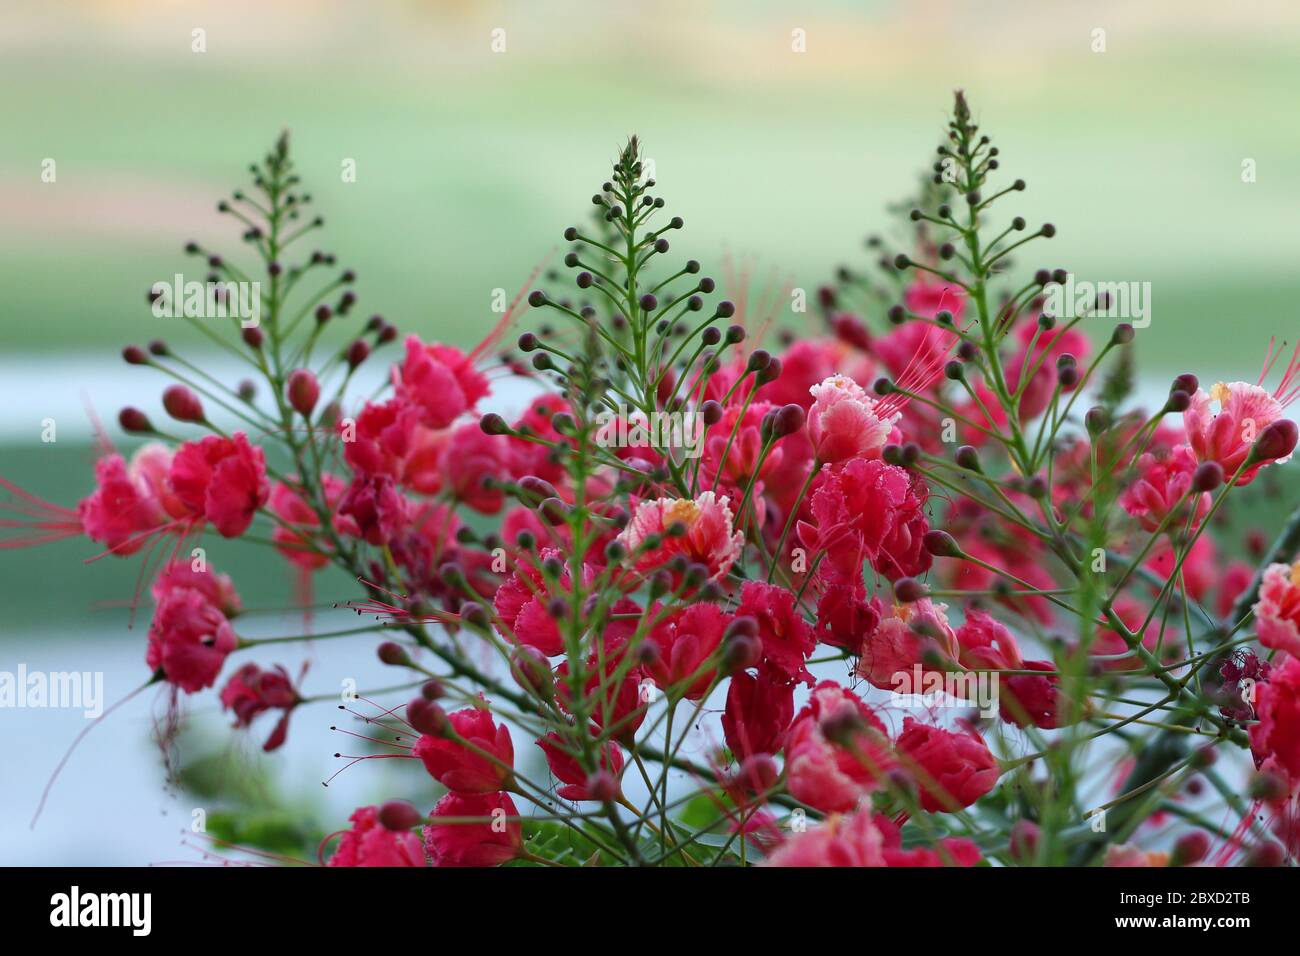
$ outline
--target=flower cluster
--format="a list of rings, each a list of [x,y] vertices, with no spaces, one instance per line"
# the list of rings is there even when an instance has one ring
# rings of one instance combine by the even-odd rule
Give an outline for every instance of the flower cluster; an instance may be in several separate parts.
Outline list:
[[[1300,521],[1292,520],[1262,566],[1218,574],[1211,523],[1231,494],[1292,455],[1298,432],[1283,410],[1296,395],[1297,350],[1274,390],[1240,381],[1205,387],[1181,374],[1158,409],[1134,408],[1126,383],[1135,329],[1108,321],[1101,299],[1076,316],[1052,315],[1045,301],[1064,269],[1012,281],[1010,253],[1057,230],[1016,217],[995,229],[993,205],[1026,185],[993,186],[1000,156],[960,96],[899,252],[872,238],[879,261],[818,290],[819,325],[774,347],[757,340],[766,319],[724,299],[699,262],[670,254],[683,219],[667,217],[635,136],[620,151],[586,226],[565,229],[564,267],[539,274],[470,350],[405,335],[378,316],[350,332],[354,277],[322,252],[294,258],[306,204],[283,138],[256,171],[257,198],[238,193],[221,207],[244,222],[270,288],[261,327],[237,328],[235,348],[262,379],[232,388],[198,374],[164,342],[125,349],[125,361],[172,376],[160,404],[187,437],[170,436],[134,407],[120,413],[122,429],[151,441],[96,463],[96,487],[73,512],[12,489],[29,541],[80,533],[118,557],[167,555],[153,583],[146,666],[177,695],[214,689],[239,728],[278,710],[267,751],[285,743],[291,713],[311,703],[284,667],[227,661],[271,642],[239,636],[241,603],[229,578],[180,550],[206,533],[272,545],[299,576],[342,567],[365,591],[350,606],[367,617],[382,663],[409,673],[415,695],[379,709],[377,745],[416,762],[444,794],[426,811],[403,799],[358,809],[326,850],[330,866],[770,863],[789,867],[1269,861],[1296,852],[1251,827],[1197,828],[1223,814],[1194,814],[1173,852],[1141,846],[1158,814],[1193,791],[1216,749],[1252,755],[1257,772],[1213,779],[1235,809],[1254,799],[1284,820],[1300,788],[1300,561]],[[380,392],[358,399],[353,376],[383,346],[397,350]],[[1115,799],[1095,807],[1082,779],[1133,755]],[[195,245],[216,279],[241,281],[242,270]],[[509,351],[499,343],[522,316],[543,316]],[[303,281],[333,274],[316,298],[300,297]],[[1087,825],[1098,812],[1120,819],[1107,829]]]

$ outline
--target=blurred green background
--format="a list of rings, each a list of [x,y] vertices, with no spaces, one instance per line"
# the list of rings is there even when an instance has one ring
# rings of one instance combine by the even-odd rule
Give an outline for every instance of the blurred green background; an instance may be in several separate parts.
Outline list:
[[[1294,337],[1300,154],[1294,95],[1300,84],[1300,7],[1283,3],[838,2],[791,6],[773,2],[540,3],[428,2],[6,3],[0,22],[0,405],[0,473],[68,504],[90,488],[88,443],[38,441],[47,406],[79,389],[111,423],[104,382],[127,388],[134,403],[156,413],[162,381],[117,359],[121,345],[165,335],[176,345],[201,351],[201,338],[160,325],[144,303],[148,285],[198,265],[179,251],[190,238],[240,256],[236,223],[214,211],[283,128],[291,130],[299,169],[329,227],[311,240],[359,272],[360,316],[374,312],[423,335],[469,345],[488,327],[492,289],[513,290],[559,244],[562,227],[583,219],[617,145],[632,131],[642,135],[670,209],[688,221],[673,245],[721,277],[724,257],[812,290],[839,264],[866,264],[863,236],[886,227],[885,206],[909,194],[938,141],[953,88],[963,87],[1002,151],[1004,173],[1030,183],[1001,210],[1055,223],[1060,233],[1021,266],[1067,266],[1081,279],[1151,281],[1153,323],[1138,336],[1140,367],[1153,378],[1188,369],[1208,380],[1255,375],[1269,336]],[[0,552],[0,581],[16,595],[0,631],[47,618],[78,618],[95,599],[122,598],[135,570],[113,561],[67,571],[72,544],[42,552]],[[356,182],[342,182],[343,161],[356,161]],[[1242,161],[1255,162],[1256,182],[1242,182]],[[45,160],[55,160],[56,182],[41,181]],[[206,52],[193,52],[194,30],[204,30]],[[804,31],[806,52],[793,52],[795,30]],[[60,583],[75,574],[75,599]]]

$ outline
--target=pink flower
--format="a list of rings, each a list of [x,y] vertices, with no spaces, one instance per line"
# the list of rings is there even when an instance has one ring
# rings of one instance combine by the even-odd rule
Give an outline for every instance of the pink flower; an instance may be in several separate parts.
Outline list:
[[[279,709],[284,712],[263,746],[263,751],[270,752],[281,746],[286,739],[290,714],[301,700],[283,666],[278,665],[272,670],[263,670],[257,664],[249,662],[237,670],[220,693],[221,705],[235,714],[235,727],[248,727],[257,716],[272,709]]]
[[[827,587],[818,602],[816,635],[819,642],[846,649],[853,653],[860,653],[866,638],[878,628],[884,606],[878,598],[867,598],[865,588],[860,581],[852,584],[833,584]]]
[[[468,507],[483,514],[495,514],[501,510],[505,498],[501,483],[511,478],[511,450],[509,444],[500,437],[485,434],[476,422],[455,428],[448,437],[441,460],[442,487]]]
[[[1284,774],[1292,791],[1300,786],[1300,658],[1287,657],[1281,665],[1273,667],[1267,681],[1254,684],[1255,710],[1258,722],[1249,728],[1249,740],[1257,766]]]
[[[316,533],[320,523],[319,516],[306,500],[301,485],[277,481],[272,488],[270,504],[271,511],[289,525],[298,525],[301,531],[278,523],[271,534],[278,550],[289,562],[307,570],[319,570],[329,564],[333,546],[324,536]],[[321,472],[320,479],[328,512],[335,516],[334,525],[336,529],[354,535],[357,529],[354,522],[338,514],[338,508],[349,486],[342,479],[327,472]]]
[[[1300,658],[1300,560],[1290,566],[1280,563],[1270,564],[1266,570],[1261,584],[1258,601],[1254,606],[1257,632],[1261,645],[1282,651],[1294,658]]]
[[[208,436],[198,441],[183,443],[173,459],[170,475],[170,484],[178,499],[192,512],[210,522],[223,537],[237,537],[247,530],[256,511],[267,503],[270,491],[263,451],[250,445],[243,432],[235,432],[231,438]]]
[[[778,867],[882,867],[887,866],[883,852],[883,837],[873,820],[870,810],[865,809],[848,815],[832,815],[824,823],[788,838],[768,859],[767,865]]]
[[[1146,531],[1155,532],[1166,518],[1171,516],[1191,487],[1198,462],[1191,445],[1182,444],[1173,448],[1169,455],[1159,456],[1149,453],[1142,454],[1137,463],[1138,477],[1121,492],[1119,502],[1126,512],[1137,519]],[[1211,507],[1211,495],[1207,493],[1191,496],[1196,506],[1196,519],[1199,524]],[[1187,505],[1183,503],[1180,515],[1186,517]]]
[[[399,481],[406,479],[407,463],[418,445],[418,436],[421,432],[433,434],[421,426],[422,411],[417,405],[395,398],[382,403],[367,403],[351,422],[345,420],[338,425],[345,460],[355,473],[367,476],[384,474]],[[428,491],[437,491],[436,485]]]
[[[408,831],[402,832],[388,830],[379,823],[378,808],[374,806],[358,808],[351,816],[352,828],[341,835],[338,845],[326,865],[341,867],[417,867],[426,865],[424,851],[418,836]]]
[[[794,713],[794,681],[768,667],[759,667],[756,677],[742,670],[731,676],[722,723],[726,744],[738,761],[743,761],[757,754],[774,754],[779,750]]]
[[[1229,482],[1249,456],[1257,439],[1266,427],[1282,416],[1285,401],[1261,387],[1243,382],[1220,383],[1214,385],[1209,392],[1198,388],[1182,417],[1192,447],[1201,461],[1217,461],[1222,467]],[[1290,459],[1289,452],[1285,457],[1261,460],[1244,470],[1237,481],[1239,485],[1248,485],[1260,468],[1272,461],[1284,462]],[[1217,414],[1211,410],[1215,402],[1219,407]]]
[[[167,591],[159,601],[149,630],[146,662],[153,671],[161,669],[166,680],[188,694],[213,685],[224,663],[226,656],[238,646],[238,639],[221,609],[202,590],[186,587],[175,587]]]
[[[944,672],[930,661],[931,655],[938,655],[941,661],[956,663],[958,656],[957,638],[946,618],[946,605],[933,603],[928,597],[915,602],[895,605],[863,645],[856,672],[874,686],[883,689],[901,691],[907,684],[900,684],[900,680],[912,681],[917,667],[923,674]],[[918,693],[919,689],[914,688],[908,693]]]
[[[430,775],[449,789],[461,793],[487,793],[505,789],[511,782],[514,754],[512,741],[507,727],[496,725],[490,710],[471,707],[447,715],[458,740],[422,734],[412,750],[413,755],[421,759]]]
[[[796,717],[787,734],[785,745],[787,787],[791,795],[807,805],[826,812],[844,812],[856,807],[861,797],[879,788],[884,777],[896,764],[884,726],[871,709],[854,694],[831,681],[824,681],[813,689],[809,702]]]
[[[461,415],[472,410],[478,402],[490,392],[488,378],[475,369],[470,359],[454,347],[438,344],[425,344],[412,334],[406,340],[406,356],[402,365],[393,369],[393,383],[398,397],[420,408],[422,424],[435,429],[445,428]]]
[[[788,679],[812,681],[804,663],[816,648],[816,636],[797,608],[794,593],[784,587],[750,580],[743,586],[740,603],[736,611],[736,617],[752,617],[757,623],[761,642],[764,665]]]
[[[593,654],[585,663],[585,669],[590,675],[583,688],[584,700],[590,708],[589,719],[597,728],[607,731],[613,739],[630,747],[637,730],[645,719],[649,697],[643,695],[642,682],[647,679],[643,668],[635,666],[629,669],[622,665],[623,654],[618,648],[618,641],[611,642],[606,634],[607,648],[602,669],[600,658]],[[569,677],[569,668],[566,660],[555,669],[556,701],[567,714],[574,715],[575,709]]]
[[[959,661],[962,666],[971,669],[1021,670],[1023,661],[1016,639],[1007,628],[987,613],[976,608],[968,608],[964,622],[955,633],[959,649]]]
[[[349,520],[347,530],[372,545],[379,546],[389,543],[408,526],[412,513],[407,501],[398,490],[393,479],[385,474],[369,477],[356,476],[339,505],[338,514]]]
[[[938,841],[936,850],[924,847],[908,850],[902,848],[900,831],[889,819],[864,807],[851,814],[830,816],[824,823],[786,840],[768,859],[767,865],[785,867],[919,867],[972,866],[980,861],[980,853],[975,844],[965,838],[945,838]]]
[[[743,546],[743,534],[738,531],[733,532],[733,517],[728,498],[716,499],[712,491],[704,491],[695,500],[663,498],[639,503],[627,527],[616,538],[635,556],[635,569],[644,572],[657,570],[678,556],[706,568],[708,579],[715,580],[725,575],[740,554]],[[641,553],[642,544],[650,535],[658,535],[663,539],[658,546]],[[671,534],[668,529],[685,530],[682,534]],[[674,580],[680,584],[680,572]]]
[[[807,428],[818,462],[834,464],[855,458],[876,458],[888,440],[898,415],[885,413],[863,388],[846,376],[835,374],[809,389],[814,399],[808,414]]]
[[[535,648],[547,657],[554,657],[564,652],[564,642],[557,623],[548,610],[552,598],[561,597],[567,604],[573,592],[569,564],[565,561],[558,588],[548,585],[540,565],[552,558],[563,559],[562,552],[548,547],[539,556],[523,555],[516,561],[515,570],[497,589],[493,602],[498,619],[497,630],[508,640]],[[583,564],[583,587],[591,586],[597,571],[589,565]]]
[[[920,789],[920,804],[928,812],[952,812],[969,806],[994,788],[1000,776],[998,763],[979,734],[968,726],[958,733],[918,722],[909,717],[905,719],[903,733],[894,741],[903,765],[914,774]]]
[[[856,458],[835,469],[824,468],[822,484],[812,496],[811,511],[815,524],[800,522],[798,534],[803,545],[814,552],[826,552],[821,567],[833,580],[851,583],[861,580],[863,562],[868,560],[876,571],[891,580],[928,571],[932,560],[922,543],[929,526],[924,510],[928,491],[920,478],[899,467],[879,461]]]
[[[174,560],[162,569],[151,587],[151,593],[155,603],[161,603],[167,595],[176,590],[188,588],[201,592],[208,602],[214,605],[229,619],[235,616],[242,610],[242,604],[229,575],[217,573],[206,567],[202,570],[196,570],[191,562],[183,560]]]
[[[536,740],[536,744],[544,752],[550,772],[563,784],[556,792],[560,798],[577,802],[597,799],[588,788],[589,776],[577,759],[566,747],[577,746],[566,742],[556,733],[550,733]],[[625,760],[619,747],[611,741],[599,748],[600,757],[599,767],[616,781],[621,777]]]
[[[486,794],[467,794],[449,793],[441,799],[431,812],[430,819],[483,817],[483,822],[431,823],[424,828],[424,847],[433,865],[439,867],[481,867],[496,866],[520,856],[524,850],[518,810],[508,794],[501,792]]]
[[[647,671],[662,690],[684,685],[681,694],[686,700],[698,700],[707,693],[717,676],[717,666],[705,667],[720,645],[726,628],[732,618],[715,604],[697,603],[673,614],[654,628],[648,638],[659,653],[646,664]]]
[[[106,546],[109,551],[120,556],[126,556],[136,552],[145,544],[150,532],[164,524],[166,516],[157,497],[148,482],[128,468],[123,458],[117,453],[98,458],[95,467],[97,487],[92,494],[81,501],[78,507],[78,514],[85,533],[90,539]]]

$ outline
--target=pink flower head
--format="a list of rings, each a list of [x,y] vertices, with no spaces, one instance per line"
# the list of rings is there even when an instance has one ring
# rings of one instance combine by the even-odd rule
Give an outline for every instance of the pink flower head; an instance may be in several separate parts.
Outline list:
[[[945,838],[938,840],[936,850],[924,847],[903,850],[899,828],[886,817],[864,807],[851,814],[830,816],[824,823],[788,839],[769,857],[768,865],[787,867],[915,867],[972,866],[979,862],[980,854],[976,845],[966,838]]]
[[[1189,493],[1198,462],[1191,445],[1181,444],[1174,447],[1168,455],[1160,456],[1145,452],[1138,460],[1138,477],[1121,492],[1119,502],[1126,512],[1137,519],[1145,531],[1155,532],[1166,518],[1171,518],[1185,495]],[[1211,506],[1211,494],[1204,492],[1191,497],[1195,503],[1197,523],[1206,516]],[[1185,516],[1188,508],[1183,504],[1181,514]]]
[[[965,621],[955,633],[959,650],[959,663],[969,669],[1022,670],[1023,661],[1016,639],[1007,628],[987,613],[976,608],[969,608],[966,613]]]
[[[726,744],[738,761],[742,761],[759,754],[774,754],[779,750],[794,715],[794,681],[769,667],[760,667],[755,676],[743,670],[731,676],[722,723]]]
[[[510,444],[501,437],[485,434],[477,423],[469,423],[454,429],[449,435],[441,460],[442,487],[468,507],[483,514],[495,514],[501,510],[505,497],[501,483],[510,478],[512,461]]]
[[[1266,647],[1282,651],[1294,658],[1300,658],[1300,560],[1291,565],[1277,563],[1269,565],[1265,572],[1260,589],[1258,602],[1254,606],[1257,633],[1261,644]]]
[[[743,586],[740,603],[736,611],[737,617],[751,617],[757,622],[759,635],[762,645],[762,664],[789,679],[813,683],[804,663],[816,648],[816,635],[800,612],[793,592],[781,586],[750,580]]]
[[[375,547],[389,543],[408,527],[412,515],[409,503],[398,490],[393,479],[385,474],[368,477],[357,476],[352,482],[339,505],[338,514],[348,520],[347,530]]]
[[[863,561],[869,561],[875,570],[890,579],[920,574],[929,569],[932,559],[922,544],[929,527],[924,509],[928,491],[921,479],[902,468],[879,461],[855,458],[835,469],[824,469],[822,485],[812,496],[811,511],[815,524],[801,522],[798,531],[801,542],[813,552],[826,552],[821,566],[833,580],[852,583],[861,580]]]
[[[577,759],[566,747],[570,746],[556,733],[551,733],[537,739],[536,744],[543,751],[550,771],[563,785],[556,790],[557,795],[563,799],[578,802],[599,799],[590,792],[588,785],[589,776]],[[600,758],[599,766],[602,771],[608,774],[616,781],[621,777],[624,765],[624,758],[619,747],[610,741],[599,748]]]
[[[1000,776],[998,763],[979,734],[968,726],[957,732],[921,723],[909,717],[905,719],[903,731],[895,742],[902,764],[915,776],[919,789],[921,807],[928,812],[952,812],[969,806],[994,788]]]
[[[247,530],[256,511],[267,503],[270,491],[263,450],[250,445],[243,432],[235,432],[231,438],[213,435],[182,445],[173,459],[170,475],[170,484],[178,499],[192,512],[210,522],[223,537],[237,537]]]
[[[566,561],[557,586],[547,583],[540,564],[553,558],[562,560],[563,554],[555,548],[547,548],[535,559],[529,555],[521,556],[516,562],[514,571],[497,589],[493,602],[498,620],[496,629],[508,640],[533,647],[549,658],[564,653],[564,642],[558,624],[547,607],[558,596],[568,604],[573,588],[569,565]],[[583,587],[590,586],[595,579],[596,568],[583,564]]]
[[[278,481],[273,485],[270,500],[270,508],[285,524],[277,524],[272,533],[277,549],[285,559],[305,570],[319,570],[329,564],[332,545],[326,538],[316,532],[320,524],[319,515],[308,503],[299,484]],[[336,512],[349,487],[344,480],[325,471],[319,475],[329,513],[335,516],[334,525],[336,529],[348,533],[356,533],[355,523]],[[285,525],[298,525],[296,530]]]
[[[256,717],[272,709],[282,709],[283,713],[263,747],[263,751],[270,752],[281,746],[286,739],[290,714],[301,700],[286,670],[280,664],[271,670],[264,670],[251,661],[237,670],[220,692],[222,707],[235,713],[235,727],[248,727]]]
[[[168,682],[189,694],[213,685],[224,663],[226,656],[238,646],[238,640],[221,608],[210,600],[203,590],[177,586],[167,591],[158,602],[149,632],[146,662],[151,669],[161,671]]]
[[[831,681],[824,681],[813,689],[809,702],[796,717],[787,734],[785,745],[787,785],[790,794],[807,805],[826,812],[845,812],[855,808],[861,797],[879,788],[883,779],[896,764],[884,726],[869,707],[850,691]]]
[[[445,823],[432,822],[424,827],[424,847],[434,867],[481,867],[496,866],[520,856],[523,851],[522,830],[517,809],[507,792],[483,794],[467,794],[449,793],[441,799],[431,812],[430,818],[435,821],[440,818],[463,818],[457,822]],[[464,818],[481,818],[482,822],[462,822]]]
[[[943,673],[944,668],[931,662],[934,656],[951,667],[956,667],[958,648],[956,636],[946,617],[946,605],[923,598],[915,602],[895,605],[881,620],[874,633],[869,635],[862,649],[856,672],[874,686],[882,689],[896,690],[909,685],[919,667],[922,674]]]
[[[1245,382],[1217,383],[1207,392],[1199,387],[1182,415],[1190,443],[1201,461],[1217,461],[1229,481],[1244,464],[1265,428],[1282,417],[1283,411],[1300,393],[1294,380],[1300,369],[1300,342],[1287,367],[1278,386],[1271,394],[1263,386],[1263,382],[1280,355],[1270,342],[1269,352],[1258,382],[1253,385]],[[1236,483],[1247,485],[1262,466],[1273,462],[1285,462],[1291,457],[1289,448],[1282,457],[1260,458],[1242,472]],[[1218,406],[1217,415],[1211,408],[1216,402]]]
[[[334,852],[327,862],[328,867],[418,867],[426,865],[424,850],[418,836],[412,832],[388,830],[379,823],[379,807],[369,806],[357,809],[351,816],[352,828],[343,833]]]
[[[644,670],[638,666],[627,668],[623,663],[623,653],[615,646],[607,648],[602,669],[600,657],[593,655],[585,662],[586,672],[590,675],[583,688],[584,701],[590,709],[589,718],[595,727],[608,731],[613,739],[630,746],[646,715],[647,705],[651,699],[642,683],[648,680]],[[567,714],[574,715],[575,708],[569,676],[568,661],[557,666],[555,673],[556,701]]]
[[[233,618],[242,610],[242,604],[229,575],[216,572],[207,567],[202,570],[196,570],[192,562],[184,560],[174,560],[162,569],[151,587],[151,593],[155,603],[160,604],[172,591],[189,588],[201,592],[208,602],[214,605],[228,618]]]
[[[470,358],[454,347],[438,344],[423,344],[415,334],[406,339],[406,355],[402,366],[393,368],[393,383],[398,397],[420,408],[422,424],[435,429],[445,428],[463,414],[472,410],[490,391],[488,378],[474,368]]]
[[[420,424],[422,416],[420,407],[401,399],[395,398],[382,403],[367,403],[353,420],[340,422],[339,427],[344,458],[355,473],[367,476],[384,474],[399,481],[407,480],[408,462],[421,444],[420,436],[435,434]],[[419,489],[428,492],[437,491],[436,481],[433,486]]]
[[[646,666],[647,671],[661,689],[683,686],[682,695],[687,700],[698,700],[707,693],[717,676],[717,665],[706,667],[721,644],[724,632],[732,618],[716,605],[708,603],[697,603],[671,615],[654,628],[649,637],[658,652]]]
[[[166,516],[158,498],[148,482],[128,468],[123,458],[117,453],[98,458],[95,466],[97,489],[79,503],[78,514],[82,527],[90,539],[104,545],[115,555],[126,556],[136,552],[145,544],[150,532],[165,524]]]
[[[693,500],[664,498],[641,502],[637,507],[628,525],[617,538],[635,558],[635,569],[644,572],[656,570],[680,556],[690,563],[705,566],[708,580],[715,580],[726,574],[742,551],[743,533],[733,530],[733,516],[727,496],[717,499],[712,491],[705,491]],[[651,535],[661,536],[661,542],[657,547],[641,552],[643,542]],[[675,574],[675,584],[680,584],[681,574]]]
[[[865,641],[877,628],[884,612],[883,604],[878,597],[867,598],[865,588],[861,582],[832,584],[825,589],[817,605],[817,622],[816,635],[819,642],[846,649],[855,654],[860,653]]]
[[[1300,658],[1288,656],[1280,666],[1273,667],[1267,681],[1254,684],[1255,710],[1258,722],[1249,728],[1250,744],[1257,766],[1284,774],[1293,792],[1300,784]]]
[[[507,727],[496,724],[490,711],[480,707],[470,707],[447,715],[456,738],[435,737],[423,733],[412,750],[413,755],[421,759],[430,775],[449,789],[461,793],[487,793],[505,789],[511,782],[514,754],[512,741]]]
[[[877,458],[889,438],[898,412],[888,413],[859,385],[847,376],[833,375],[809,389],[814,399],[808,414],[807,428],[818,462],[834,464],[855,458]]]

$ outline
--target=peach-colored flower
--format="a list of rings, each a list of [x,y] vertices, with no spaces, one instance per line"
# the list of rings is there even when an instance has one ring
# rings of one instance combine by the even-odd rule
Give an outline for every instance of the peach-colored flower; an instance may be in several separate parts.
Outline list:
[[[929,651],[936,651],[944,660],[956,663],[960,651],[955,633],[946,619],[946,605],[924,598],[916,602],[895,605],[865,642],[856,672],[874,686],[890,690],[899,690],[898,675],[904,675],[910,680],[919,666],[925,674],[936,670],[925,662]]]
[[[664,498],[643,502],[638,505],[628,525],[617,538],[636,558],[636,569],[643,572],[655,570],[680,555],[690,562],[704,565],[708,570],[708,579],[715,580],[726,574],[741,553],[743,541],[742,532],[733,531],[733,516],[728,497],[716,498],[712,491],[706,491],[693,500]],[[652,535],[662,536],[659,546],[638,554],[645,540]],[[669,533],[678,524],[686,530],[684,534]]]

